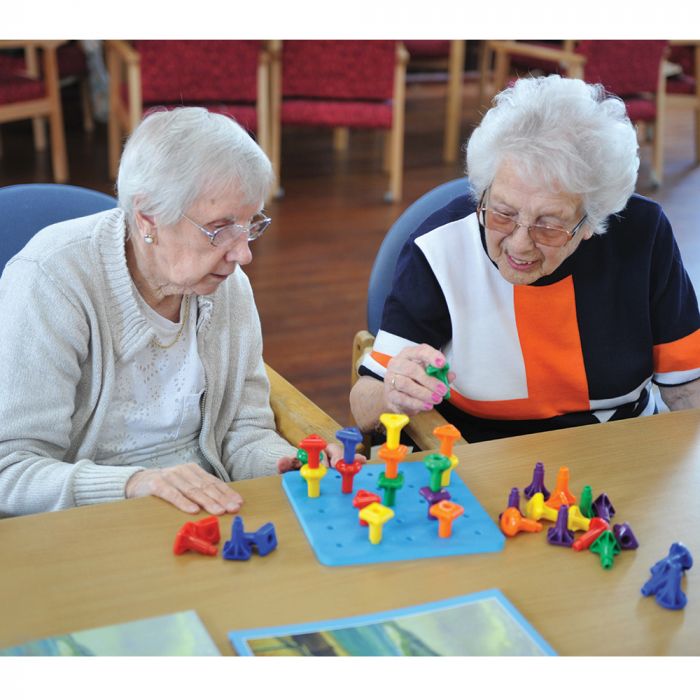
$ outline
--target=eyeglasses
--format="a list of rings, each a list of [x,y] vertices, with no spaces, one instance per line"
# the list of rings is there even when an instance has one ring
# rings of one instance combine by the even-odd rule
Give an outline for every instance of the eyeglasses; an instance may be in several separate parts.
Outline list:
[[[208,237],[210,243],[214,246],[219,246],[239,240],[245,235],[248,242],[258,239],[271,224],[271,219],[261,212],[257,214],[245,225],[235,223],[227,224],[213,230],[210,230],[198,224],[183,214],[183,218],[195,226]]]
[[[477,210],[478,221],[484,227],[505,235],[512,235],[519,226],[527,229],[528,234],[535,243],[552,247],[562,247],[576,234],[586,220],[587,215],[583,216],[579,222],[570,230],[558,227],[554,227],[536,224],[530,225],[521,224],[516,217],[505,215],[493,209],[483,206],[483,202],[486,195],[485,191]]]

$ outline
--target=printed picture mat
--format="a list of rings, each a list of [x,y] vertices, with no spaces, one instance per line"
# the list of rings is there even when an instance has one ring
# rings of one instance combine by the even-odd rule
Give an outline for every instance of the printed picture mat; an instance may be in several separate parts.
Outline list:
[[[446,539],[438,537],[438,520],[428,520],[428,504],[418,491],[429,483],[429,472],[422,462],[402,462],[398,469],[404,476],[404,487],[397,492],[393,518],[384,524],[381,543],[370,544],[368,527],[359,525],[358,510],[351,503],[358,490],[372,491],[381,497],[384,493],[377,488],[378,478],[385,468],[384,464],[368,464],[355,476],[352,494],[341,493],[341,475],[333,469],[328,469],[327,475],[322,479],[319,498],[308,498],[306,483],[299,472],[286,472],[281,480],[285,491],[318,560],[328,566],[363,564],[502,551],[506,538],[454,470],[447,488],[453,501],[461,505],[465,513],[452,522],[452,535]]]
[[[548,656],[557,654],[499,590],[492,589],[481,592],[410,607],[371,614],[296,625],[229,631],[229,639],[238,655],[255,656]]]
[[[190,610],[171,614],[49,637],[0,650],[0,656],[216,656],[221,655],[196,612]]]

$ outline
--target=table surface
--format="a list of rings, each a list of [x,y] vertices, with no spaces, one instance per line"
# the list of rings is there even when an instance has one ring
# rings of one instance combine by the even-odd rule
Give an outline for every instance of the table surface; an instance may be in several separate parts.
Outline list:
[[[618,513],[613,522],[629,521],[641,545],[637,550],[621,552],[611,570],[603,570],[596,555],[548,545],[545,531],[508,538],[503,552],[358,566],[326,567],[318,563],[283,492],[279,476],[236,483],[245,500],[242,512],[247,532],[273,521],[280,544],[270,555],[239,563],[190,553],[178,557],[171,554],[175,533],[190,517],[154,497],[0,520],[0,647],[19,644],[38,638],[190,609],[196,610],[223,655],[233,653],[226,633],[236,629],[289,624],[376,612],[498,587],[560,655],[700,655],[700,593],[697,564],[687,572],[683,585],[689,603],[683,611],[669,611],[639,594],[653,564],[666,555],[672,542],[681,541],[700,559],[700,409],[463,446],[456,450],[462,478],[494,520],[505,507],[510,488],[527,486],[536,460],[545,463],[547,486],[552,487],[559,466],[569,466],[572,490],[577,496],[585,484],[590,484],[595,495],[606,491]],[[232,516],[221,517],[222,542],[229,537]]]

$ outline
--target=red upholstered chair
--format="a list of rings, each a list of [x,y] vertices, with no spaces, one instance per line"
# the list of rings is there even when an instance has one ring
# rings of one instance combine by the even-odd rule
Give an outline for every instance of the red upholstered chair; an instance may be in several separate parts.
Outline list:
[[[441,68],[447,70],[447,94],[443,148],[443,162],[452,163],[456,161],[459,153],[460,129],[461,124],[464,70],[466,44],[465,40],[404,40],[404,45],[409,55],[408,69],[414,68],[421,69]]]
[[[390,175],[390,187],[385,199],[396,202],[401,198],[402,182],[406,52],[399,41],[346,41],[293,41],[275,42],[272,61],[271,92],[272,159],[279,185],[282,129],[284,125],[292,125],[336,129],[381,129],[388,133],[388,149],[386,153]]]
[[[700,40],[695,40],[671,40],[670,52],[668,58],[669,62],[680,67],[681,71],[668,77],[666,82],[667,100],[669,105],[690,107],[694,113],[695,162],[700,162]]]
[[[652,126],[653,155],[652,160],[652,181],[657,185],[661,184],[663,176],[663,138],[665,103],[665,77],[663,67],[664,58],[669,42],[665,40],[586,40],[577,42],[574,50],[565,50],[512,41],[486,41],[486,51],[495,53],[494,86],[496,90],[502,89],[508,83],[510,58],[514,55],[556,63],[563,74],[572,77],[579,77],[591,83],[602,83],[608,91],[624,99],[630,120],[637,125],[643,124]]]
[[[202,106],[212,111],[228,114],[255,135],[263,150],[269,151],[269,60],[264,41],[167,40],[126,42],[113,40],[106,42],[107,65],[110,78],[110,102],[108,131],[110,174],[115,178],[123,140],[141,120],[144,110],[157,106]]]
[[[60,98],[57,59],[57,49],[62,42],[58,41],[10,41],[2,40],[0,44],[0,49],[12,49],[41,55],[40,67],[27,69],[20,54],[21,68],[14,55],[5,55],[0,62],[0,124],[19,120],[32,119],[34,124],[35,148],[43,151],[46,147],[45,132],[43,128],[43,119],[48,118],[50,126],[50,135],[53,175],[56,182],[62,183],[68,181],[68,169],[63,118]]]

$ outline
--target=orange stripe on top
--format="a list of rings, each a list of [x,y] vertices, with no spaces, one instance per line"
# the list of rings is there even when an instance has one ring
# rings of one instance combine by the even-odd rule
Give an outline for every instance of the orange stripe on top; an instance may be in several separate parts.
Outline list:
[[[683,338],[672,342],[655,345],[653,349],[653,359],[655,372],[663,373],[670,372],[690,370],[700,367],[700,329]]]
[[[392,356],[372,350],[370,354],[371,357],[381,365],[386,368],[389,362],[392,358]]]
[[[514,303],[516,324],[525,367],[528,392],[527,398],[499,401],[475,401],[454,392],[450,400],[455,406],[475,416],[497,419],[543,419],[566,413],[591,409],[577,320],[573,279],[568,277],[559,282],[541,287],[519,285],[514,287]]]

